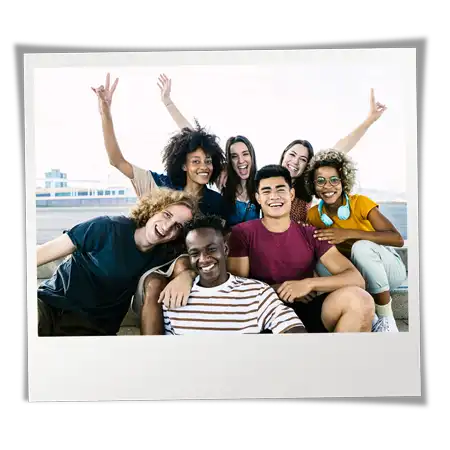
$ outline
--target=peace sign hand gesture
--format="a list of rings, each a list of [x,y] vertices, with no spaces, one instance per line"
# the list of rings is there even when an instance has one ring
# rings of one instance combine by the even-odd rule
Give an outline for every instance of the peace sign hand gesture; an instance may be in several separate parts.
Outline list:
[[[98,97],[99,111],[101,115],[109,115],[111,109],[112,97],[119,81],[118,77],[110,88],[110,74],[107,72],[105,86],[102,85],[97,88],[90,87]]]
[[[374,122],[379,119],[384,112],[387,108],[386,106],[380,103],[375,101],[374,91],[373,87],[371,90],[370,99],[370,107],[369,118]]]

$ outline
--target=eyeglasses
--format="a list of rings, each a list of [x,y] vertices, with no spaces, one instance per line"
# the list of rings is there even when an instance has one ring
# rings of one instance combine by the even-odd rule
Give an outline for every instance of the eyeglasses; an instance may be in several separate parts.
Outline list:
[[[324,177],[318,177],[315,181],[316,186],[324,187],[326,184],[328,180],[332,186],[335,186],[341,183],[341,179],[340,178],[336,176],[333,176],[328,179]]]

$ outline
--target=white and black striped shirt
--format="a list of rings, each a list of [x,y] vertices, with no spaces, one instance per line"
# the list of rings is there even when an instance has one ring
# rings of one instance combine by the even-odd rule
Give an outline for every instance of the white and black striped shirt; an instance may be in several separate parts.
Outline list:
[[[228,281],[220,285],[212,288],[198,286],[199,276],[195,279],[187,305],[173,310],[169,310],[163,306],[164,316],[165,334],[173,334],[178,335],[202,332],[222,332],[259,333],[265,330],[270,330],[274,333],[284,333],[294,327],[304,326],[294,311],[283,303],[272,288],[267,284],[256,280],[229,275]]]

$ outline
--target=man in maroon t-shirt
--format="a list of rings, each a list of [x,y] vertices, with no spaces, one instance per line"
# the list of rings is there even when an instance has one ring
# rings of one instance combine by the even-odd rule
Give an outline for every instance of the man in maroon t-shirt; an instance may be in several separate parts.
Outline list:
[[[354,265],[332,245],[314,238],[313,234],[315,227],[300,225],[290,219],[291,203],[295,195],[289,171],[281,166],[269,165],[259,170],[256,175],[256,198],[263,212],[263,218],[242,223],[233,227],[229,240],[230,251],[228,261],[228,270],[234,275],[253,278],[267,283],[276,289],[280,299],[290,304],[304,324],[308,332],[370,332],[374,311],[372,298],[364,289],[365,285],[364,280]],[[314,269],[319,260],[333,275],[329,277],[314,277]]]

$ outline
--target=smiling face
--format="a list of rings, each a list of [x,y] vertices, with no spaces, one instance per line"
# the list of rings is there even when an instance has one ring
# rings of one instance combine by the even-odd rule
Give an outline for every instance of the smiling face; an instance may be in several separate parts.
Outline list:
[[[209,183],[211,177],[213,172],[213,167],[212,158],[208,155],[200,148],[199,148],[193,152],[187,154],[186,158],[186,162],[182,169],[186,171],[187,178],[196,183],[201,185],[205,185]]]
[[[179,204],[169,206],[160,212],[151,217],[147,222],[145,226],[145,235],[148,243],[152,245],[161,244],[174,240],[179,236],[182,230],[184,223],[192,219],[192,211],[186,205]]]
[[[278,218],[289,216],[292,202],[295,196],[295,190],[291,188],[283,177],[279,176],[280,177],[275,177],[263,179],[259,182],[258,192],[256,194],[256,198],[261,207],[263,213],[265,217]]]
[[[340,180],[339,174],[336,168],[328,166],[320,167],[315,170],[314,184],[317,197],[323,200],[326,205],[330,207],[341,206],[343,193],[342,184]]]
[[[193,269],[200,277],[200,286],[207,287],[213,287],[224,283],[228,277],[226,265],[226,258],[228,254],[228,247],[225,243],[222,234],[212,228],[199,228],[189,232],[186,237],[186,245],[191,265]]]
[[[307,148],[303,145],[299,144],[294,144],[290,149],[285,152],[282,163],[281,165],[289,170],[290,174],[293,179],[299,177],[304,171],[308,162],[309,157],[309,153]]]
[[[244,180],[248,179],[250,175],[250,171],[252,167],[252,157],[250,152],[246,145],[242,142],[237,142],[232,144],[230,148],[230,157],[232,166],[234,170],[240,179]]]

